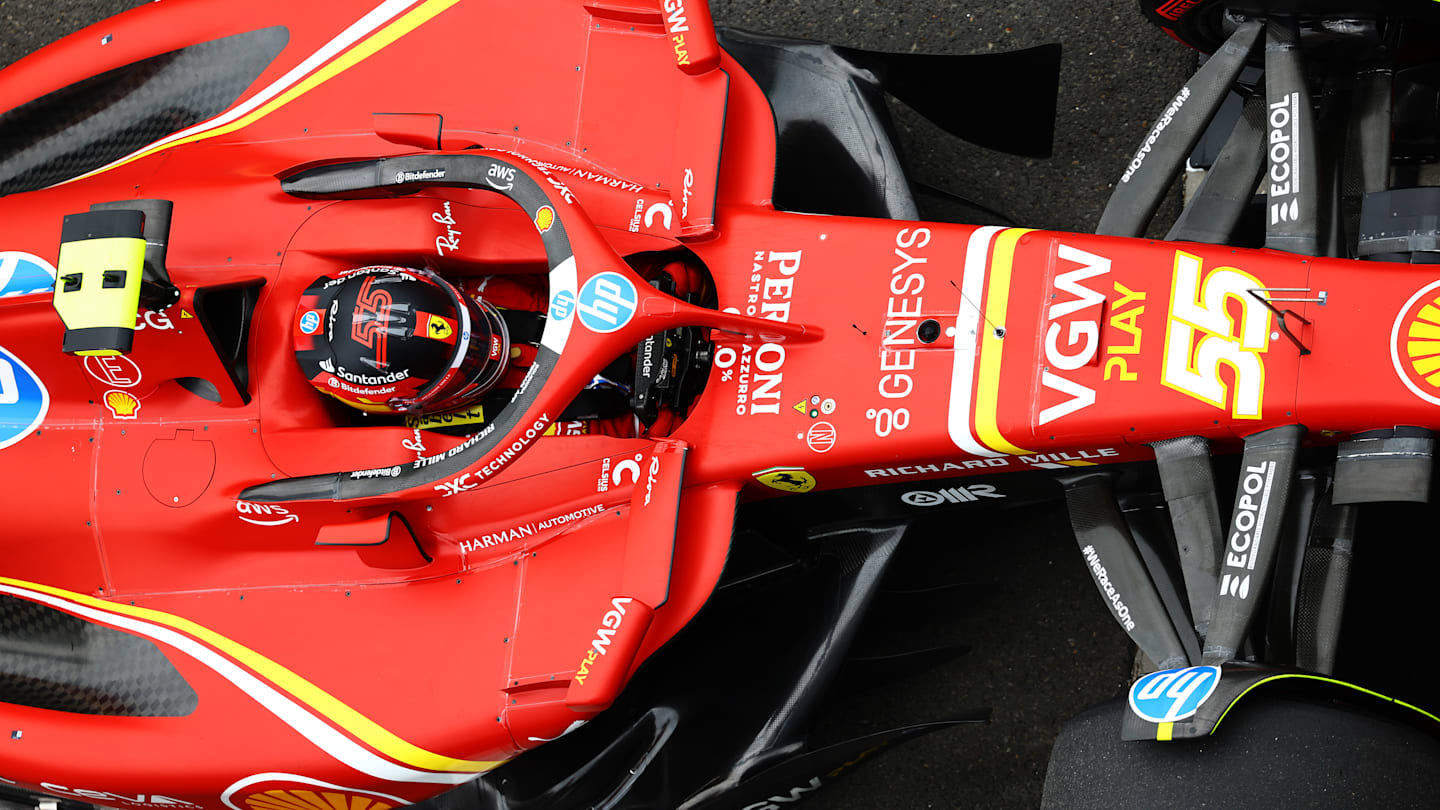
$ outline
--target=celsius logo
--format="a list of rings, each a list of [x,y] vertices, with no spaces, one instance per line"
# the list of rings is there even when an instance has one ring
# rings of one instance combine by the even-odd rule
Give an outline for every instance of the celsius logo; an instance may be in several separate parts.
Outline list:
[[[56,270],[44,259],[29,253],[13,251],[0,251],[0,298],[43,292],[53,291]]]
[[[579,318],[586,327],[598,333],[608,333],[617,331],[629,323],[636,310],[638,298],[636,289],[630,280],[617,272],[607,271],[592,277],[581,289],[578,298]]]
[[[40,380],[20,359],[0,346],[0,448],[5,448],[22,440],[43,421],[48,411],[49,402],[48,391]]]
[[[574,295],[568,290],[559,290],[552,298],[548,316],[558,321],[563,321],[569,318],[573,311],[575,303]]]
[[[1167,670],[1145,675],[1134,683],[1129,691],[1128,702],[1133,712],[1142,719],[1155,723],[1175,722],[1192,716],[1213,693],[1219,681],[1221,670],[1213,665]]]
[[[1395,371],[1407,388],[1421,399],[1440,406],[1440,290],[1440,281],[1435,281],[1415,293],[1400,311],[1392,327],[1391,342],[1391,357]]]
[[[237,500],[236,507],[239,518],[243,521],[258,526],[277,526],[299,521],[299,516],[292,513],[282,507]]]

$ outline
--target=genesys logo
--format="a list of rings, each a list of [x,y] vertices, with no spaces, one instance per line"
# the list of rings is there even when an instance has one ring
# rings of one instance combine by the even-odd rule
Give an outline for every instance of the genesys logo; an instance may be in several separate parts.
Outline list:
[[[1397,374],[1408,389],[1421,399],[1440,406],[1440,281],[1435,281],[1416,292],[1400,310],[1392,327],[1391,340],[1391,354],[1392,364]]]
[[[1129,691],[1128,700],[1131,710],[1142,719],[1156,723],[1174,722],[1191,717],[1214,692],[1220,678],[1221,670],[1213,665],[1166,670],[1145,675],[1134,683]]]
[[[0,346],[0,449],[8,447],[22,440],[41,424],[48,412],[49,400],[48,392],[38,376],[16,356]]]

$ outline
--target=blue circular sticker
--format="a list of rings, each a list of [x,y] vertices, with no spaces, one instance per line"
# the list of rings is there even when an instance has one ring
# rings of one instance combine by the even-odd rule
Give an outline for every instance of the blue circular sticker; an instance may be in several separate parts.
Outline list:
[[[552,297],[548,315],[553,319],[559,321],[564,321],[572,314],[575,302],[573,294],[568,290],[561,290]]]
[[[43,421],[48,411],[49,400],[48,392],[38,377],[14,355],[0,346],[0,450],[22,440]]]
[[[1147,674],[1133,684],[1129,693],[1129,705],[1136,715],[1145,720],[1156,723],[1173,722],[1191,717],[1216,689],[1222,672],[1217,666],[1200,666],[1187,668],[1166,670]]]
[[[300,328],[303,333],[308,335],[313,334],[319,329],[320,323],[320,317],[317,311],[311,310],[304,313],[300,320]]]
[[[0,251],[0,298],[53,291],[56,274],[55,269],[45,260],[32,254],[18,251]]]
[[[619,273],[611,271],[597,274],[584,284],[578,296],[579,319],[587,328],[599,333],[607,333],[617,331],[629,323],[635,313],[638,299],[637,292],[631,281]]]

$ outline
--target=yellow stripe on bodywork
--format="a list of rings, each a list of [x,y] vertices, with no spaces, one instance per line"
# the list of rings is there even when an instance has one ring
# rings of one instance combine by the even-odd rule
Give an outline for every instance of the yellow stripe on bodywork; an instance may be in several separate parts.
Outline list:
[[[1173,737],[1174,722],[1162,722],[1157,725],[1156,738],[1157,741],[1171,741]]]
[[[1411,710],[1440,724],[1440,717],[1413,705],[1360,686],[1336,679],[1303,673],[1281,673],[1257,681],[1235,697],[1222,713],[1211,730],[1209,735],[1214,735],[1229,712],[1242,698],[1257,687],[1277,680],[1292,679],[1311,680],[1347,688]]]
[[[243,128],[259,120],[369,57],[460,1],[456,0],[428,0],[419,6],[342,53],[266,104],[234,121],[169,142],[160,143],[65,182],[86,178],[175,147],[223,135]]]
[[[985,325],[981,347],[979,382],[976,398],[975,423],[977,438],[985,445],[996,451],[1014,455],[1032,453],[1007,441],[998,429],[998,404],[1002,354],[1004,339],[995,335],[995,328],[1006,326],[1009,291],[1015,250],[1018,240],[1032,229],[1009,229],[996,237],[989,270],[989,287],[983,312]]]
[[[365,744],[396,761],[412,767],[435,771],[479,773],[498,767],[504,761],[487,761],[458,759],[428,751],[403,739],[280,664],[216,632],[185,618],[153,609],[113,603],[87,595],[35,583],[0,576],[0,583],[36,591],[72,601],[103,612],[123,615],[165,626],[190,636],[231,657],[311,708]]]

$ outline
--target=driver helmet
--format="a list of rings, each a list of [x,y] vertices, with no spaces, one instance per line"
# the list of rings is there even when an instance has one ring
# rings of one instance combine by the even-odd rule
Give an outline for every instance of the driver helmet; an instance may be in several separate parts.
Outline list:
[[[472,298],[428,269],[375,265],[316,278],[300,297],[294,324],[294,348],[302,371],[316,389],[360,410],[378,413],[434,413],[466,406],[494,385],[504,373],[511,349],[503,320],[492,305]]]

